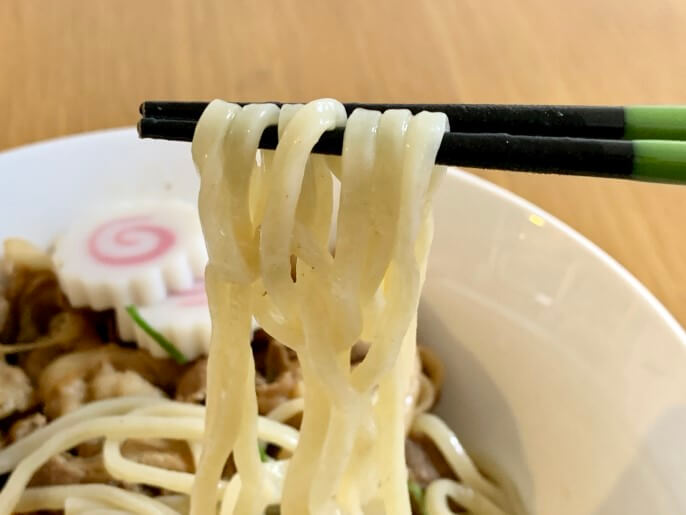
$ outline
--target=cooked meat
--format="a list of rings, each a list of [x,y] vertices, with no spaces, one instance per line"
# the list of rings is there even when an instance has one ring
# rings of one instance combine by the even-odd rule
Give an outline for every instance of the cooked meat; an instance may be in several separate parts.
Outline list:
[[[455,479],[453,472],[433,442],[423,435],[411,435],[405,439],[405,454],[409,479],[418,483],[421,487],[425,487],[432,481],[439,478],[450,478]]]
[[[34,413],[18,420],[13,423],[8,432],[8,443],[12,443],[23,438],[39,428],[44,426],[47,422],[46,417],[40,413]]]
[[[263,332],[258,331],[253,342],[253,350],[256,368],[256,390],[259,413],[264,415],[286,400],[301,395],[301,379],[296,355],[292,351]],[[201,358],[194,362],[181,377],[177,385],[175,398],[180,401],[201,403],[205,401],[206,375],[207,358]]]
[[[8,314],[1,327],[0,340],[6,346],[26,344],[46,346],[32,350],[23,350],[18,354],[8,356],[9,361],[18,364],[35,385],[44,368],[59,356],[75,349],[81,349],[103,344],[89,321],[91,314],[84,311],[73,310],[64,296],[52,271],[41,264],[44,254],[35,260],[21,258],[12,265],[15,269],[9,278],[3,292]]]
[[[8,302],[4,297],[0,297],[0,330],[4,327],[7,320],[9,314],[10,308],[9,300]]]
[[[30,242],[20,238],[6,238],[3,244],[3,264],[7,272],[11,272],[18,268],[27,269],[33,271],[47,271],[52,270],[52,262],[48,254]]]
[[[269,382],[260,374],[256,374],[256,389],[259,413],[263,415],[269,412],[285,401],[291,399],[300,395],[299,391],[301,386],[300,378],[298,372],[294,370],[287,370],[279,375],[273,382]]]
[[[206,393],[207,363],[207,358],[199,358],[192,363],[182,375],[176,387],[175,399],[182,402],[197,403],[204,403]]]
[[[89,386],[89,399],[96,400],[124,396],[148,396],[161,397],[165,395],[160,389],[154,386],[144,379],[137,373],[131,370],[119,371],[115,370],[110,363],[106,362],[101,367],[99,371],[92,379]]]
[[[87,385],[85,379],[81,377],[71,377],[60,383],[47,394],[41,396],[44,406],[44,410],[50,419],[72,412],[86,402]]]
[[[257,331],[252,343],[256,369],[256,390],[259,414],[266,414],[283,402],[294,397],[301,395],[301,376],[296,354],[288,348],[262,331]]]
[[[272,382],[285,371],[298,369],[297,357],[295,353],[284,345],[269,336],[263,330],[257,330],[253,339],[252,346],[256,370],[267,382]]]
[[[184,441],[161,439],[129,439],[124,442],[121,447],[121,451],[123,456],[139,463],[170,470],[194,473],[194,467],[193,457],[188,446]]]
[[[58,383],[43,396],[45,414],[52,418],[71,412],[87,402],[122,396],[146,396],[163,397],[164,393],[144,379],[138,374],[130,370],[120,371],[115,370],[109,362],[103,362],[94,370],[85,370],[83,376],[71,376]]]
[[[256,373],[256,390],[259,413],[264,415],[286,400],[299,396],[300,380],[299,375],[293,371],[287,370],[279,375],[275,381],[269,383],[260,373]],[[196,361],[179,380],[175,398],[180,401],[198,403],[204,403],[206,392],[206,370],[207,360],[203,358]]]
[[[164,396],[164,392],[152,385],[135,372],[128,370],[121,372],[114,369],[111,364],[104,362],[96,370],[82,376],[68,377],[54,386],[43,398],[45,413],[52,419],[70,412],[76,409],[87,402],[123,396],[149,396],[160,397]]]
[[[104,438],[95,438],[81,443],[75,448],[73,453],[81,457],[91,457],[101,453],[103,448]]]
[[[68,304],[60,289],[54,274],[50,271],[36,271],[25,269],[21,269],[12,274],[5,292],[5,298],[10,303],[9,316],[0,336],[0,340],[4,342],[29,342],[34,341],[48,332],[50,320],[61,311],[68,308]]]
[[[123,395],[159,395],[172,389],[182,367],[169,359],[155,359],[147,351],[138,349],[126,349],[113,343],[86,350],[70,353],[58,358],[43,370],[39,379],[39,392],[41,400],[45,403],[48,417],[53,418],[67,412],[69,407],[91,400]]]
[[[66,355],[70,352],[75,352],[91,349],[102,346],[102,342],[96,339],[87,338],[63,345],[58,345],[36,349],[23,353],[19,355],[19,364],[23,370],[27,373],[33,384],[39,385],[40,377],[49,365],[61,357]]]
[[[35,398],[33,388],[29,379],[22,369],[16,366],[9,365],[0,359],[0,419],[17,412],[21,413],[33,405]]]
[[[108,348],[99,348],[93,350],[68,354],[52,363],[44,372],[40,379],[40,393],[46,415],[52,419],[70,412],[90,401],[129,395],[151,396],[162,397],[165,393],[130,368],[118,371],[107,358],[109,353],[99,352]],[[122,349],[118,351],[131,353],[130,359],[133,359],[135,354],[144,352]]]
[[[47,461],[34,475],[31,480],[30,485],[35,486],[89,483],[107,483],[112,481],[104,466],[101,454],[85,458],[72,455],[68,453],[61,453]]]

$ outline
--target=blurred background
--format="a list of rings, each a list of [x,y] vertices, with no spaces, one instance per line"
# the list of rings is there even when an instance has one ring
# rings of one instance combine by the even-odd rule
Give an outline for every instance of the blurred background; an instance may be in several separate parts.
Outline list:
[[[267,1],[107,0],[0,0],[0,150],[60,135],[135,124],[138,104],[145,99],[199,100],[203,99],[304,101],[327,95],[345,101],[546,103],[595,104],[686,103],[686,38],[686,0],[627,1],[623,0],[374,0]],[[686,325],[686,187],[487,171],[474,172],[540,205],[593,240],[634,273]]]

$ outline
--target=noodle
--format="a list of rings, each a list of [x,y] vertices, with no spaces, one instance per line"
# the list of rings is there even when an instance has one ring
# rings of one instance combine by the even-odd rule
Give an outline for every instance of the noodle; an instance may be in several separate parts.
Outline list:
[[[200,439],[203,434],[203,425],[201,420],[185,419],[176,420],[171,425],[166,417],[158,417],[130,415],[128,416],[106,416],[79,422],[73,426],[58,433],[51,437],[32,453],[25,457],[15,468],[0,494],[0,506],[14,507],[34,472],[52,456],[69,449],[89,439],[100,437],[118,438],[137,437],[143,438],[153,435],[159,437],[177,439]]]
[[[74,485],[27,488],[23,493],[19,502],[15,508],[18,513],[41,510],[56,510],[63,509],[67,499],[74,498],[94,500],[126,510],[130,513],[135,513],[143,515],[179,515],[176,511],[156,500],[137,493],[129,492],[112,486],[99,484],[92,484],[88,485]]]
[[[124,398],[111,401],[98,401],[62,418],[41,430],[44,442],[32,447],[31,441],[18,449],[24,452],[0,495],[0,506],[16,506],[18,511],[49,509],[71,497],[106,498],[101,488],[89,489],[82,485],[30,488],[21,493],[34,471],[51,456],[95,437],[105,436],[104,451],[105,467],[113,477],[127,482],[161,487],[182,494],[190,494],[194,478],[192,474],[167,470],[134,462],[122,456],[119,447],[123,438],[152,436],[181,439],[192,442],[202,439],[205,411],[203,407],[168,401],[143,398]],[[259,439],[271,443],[291,452],[297,447],[298,435],[296,430],[271,419],[260,417],[257,422]],[[271,486],[270,502],[278,501],[286,463],[281,461],[260,464]],[[136,494],[132,497],[126,492],[114,488],[123,494],[116,498],[123,500],[117,506],[137,505],[150,498]],[[238,492],[237,487],[230,486],[240,480],[237,475],[229,482],[219,482],[218,493],[230,488],[232,492]],[[3,454],[19,455],[17,446],[0,451],[0,457],[8,458]],[[117,417],[108,414],[123,410],[128,407],[129,411]],[[89,420],[85,418],[98,413],[102,415]],[[150,513],[144,510],[131,510],[135,513]],[[145,402],[149,404],[145,407],[140,407]]]
[[[467,485],[488,497],[502,502],[502,494],[480,474],[454,434],[440,418],[431,414],[426,413],[416,416],[412,428],[416,433],[424,433],[432,439],[448,462],[456,475]]]
[[[449,515],[453,513],[446,501],[448,497],[465,508],[471,513],[477,513],[483,515],[507,515],[485,496],[477,492],[454,481],[446,479],[440,479],[431,483],[427,489],[426,494],[426,509],[428,515]]]
[[[436,389],[433,383],[424,374],[420,374],[420,391],[416,406],[415,405],[413,416],[426,411],[435,404],[436,398]]]
[[[14,469],[19,463],[23,459],[57,434],[61,433],[80,423],[94,418],[112,415],[120,415],[139,407],[160,402],[156,399],[141,397],[123,397],[89,404],[79,410],[60,417],[47,426],[38,429],[29,435],[5,448],[0,451],[0,473],[5,473]],[[0,498],[5,493],[3,488]]]
[[[268,418],[281,422],[285,422],[298,414],[302,414],[304,407],[304,400],[301,398],[295,398],[279,405],[267,414]]]
[[[278,145],[273,157],[256,166],[254,159],[261,132],[278,115],[273,105],[243,107],[213,101],[200,119],[193,144],[193,156],[201,177],[200,210],[209,256],[206,278],[213,323],[205,439],[191,499],[191,514],[212,512],[215,487],[223,463],[232,450],[242,479],[235,513],[255,513],[257,493],[263,480],[256,465],[254,395],[248,387],[252,366],[247,327],[250,315],[297,353],[306,387],[300,441],[291,459],[280,508],[283,514],[361,512],[367,504],[380,501],[386,513],[410,513],[403,449],[405,435],[403,404],[416,354],[416,313],[432,232],[430,198],[443,170],[432,166],[447,123],[444,114],[391,111],[382,114],[357,109],[347,121],[341,159],[310,158],[311,149],[323,132],[346,122],[342,105],[329,99],[281,110]],[[332,205],[331,172],[342,181],[334,256],[328,252],[328,234]],[[361,337],[372,343],[364,360],[352,370],[349,363],[350,350]],[[457,461],[468,480],[492,494],[495,489],[473,469]],[[365,420],[384,427],[384,437],[366,425]],[[223,401],[232,393],[235,409],[230,413]],[[290,406],[276,413],[280,418],[296,413]],[[371,447],[375,458],[364,459],[360,452]],[[259,206],[250,208],[248,199],[258,199]],[[295,255],[295,281],[291,275]],[[416,427],[426,430],[421,420]]]

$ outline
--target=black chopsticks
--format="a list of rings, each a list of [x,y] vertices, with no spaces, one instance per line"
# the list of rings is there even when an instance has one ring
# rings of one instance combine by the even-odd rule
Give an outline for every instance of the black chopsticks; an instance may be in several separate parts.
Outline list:
[[[686,106],[641,106],[619,107],[506,105],[453,104],[447,105],[425,104],[369,104],[349,103],[344,105],[349,113],[359,107],[383,111],[394,108],[406,108],[416,113],[424,110],[446,112],[450,122],[451,132],[445,134],[437,156],[437,163],[447,165],[573,175],[583,175],[678,183],[686,183],[686,124]],[[139,137],[183,141],[192,140],[196,122],[206,106],[207,102],[145,102],[139,107],[142,117],[138,125]],[[324,134],[312,151],[324,154],[341,154],[343,129],[335,129]],[[275,127],[268,127],[260,142],[260,148],[274,149],[278,139]]]
[[[526,135],[604,139],[663,139],[686,140],[686,106],[572,106],[538,105],[458,104],[393,104],[371,103],[345,103],[348,115],[358,108],[382,111],[390,109],[407,109],[416,114],[422,111],[440,111],[447,114],[452,132],[493,133],[507,133],[515,135]],[[207,105],[207,102],[183,102],[149,101],[141,104],[139,110],[143,118],[197,121]],[[270,102],[280,106],[281,102]],[[238,101],[239,105],[247,105]]]

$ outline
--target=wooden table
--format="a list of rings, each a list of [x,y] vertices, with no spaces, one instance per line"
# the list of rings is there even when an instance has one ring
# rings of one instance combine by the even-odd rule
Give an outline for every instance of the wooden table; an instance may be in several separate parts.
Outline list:
[[[625,0],[416,0],[274,1],[104,0],[0,0],[0,149],[70,133],[135,123],[138,103],[145,99],[305,100],[323,96],[362,101],[493,102],[613,104],[636,103],[686,103],[685,31],[686,0],[659,0],[632,2]],[[686,324],[686,187],[542,176],[487,171],[477,173],[537,203],[597,242],[645,283],[682,322]]]

